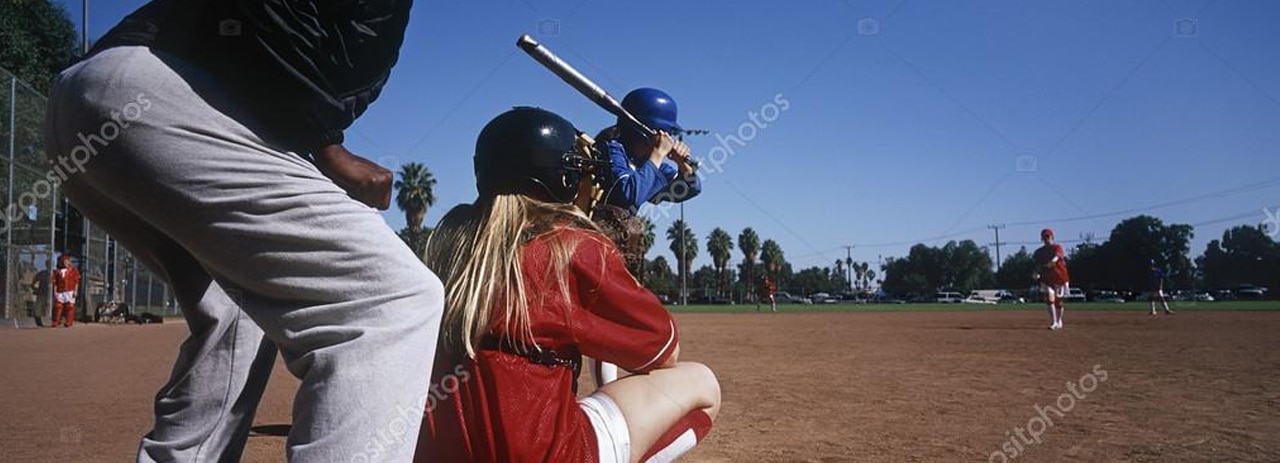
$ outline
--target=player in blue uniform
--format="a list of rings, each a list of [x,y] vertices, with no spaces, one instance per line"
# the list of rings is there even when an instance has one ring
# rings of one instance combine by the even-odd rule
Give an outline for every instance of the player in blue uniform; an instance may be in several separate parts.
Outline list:
[[[690,157],[689,148],[679,138],[683,131],[677,122],[677,104],[666,92],[651,88],[640,88],[628,93],[621,104],[641,122],[659,133],[653,137],[646,136],[642,131],[621,119],[615,126],[604,130],[597,141],[603,145],[601,151],[608,153],[612,162],[611,177],[605,195],[605,204],[626,209],[634,216],[644,203],[682,202],[697,196],[701,191],[701,185]]]

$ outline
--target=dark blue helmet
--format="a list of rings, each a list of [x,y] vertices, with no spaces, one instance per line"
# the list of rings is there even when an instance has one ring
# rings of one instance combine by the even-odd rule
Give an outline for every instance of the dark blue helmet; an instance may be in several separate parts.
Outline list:
[[[622,102],[622,107],[635,116],[640,121],[652,129],[666,132],[673,135],[681,134],[682,129],[677,122],[677,104],[671,96],[660,90],[652,88],[639,88],[627,93]],[[620,119],[618,123],[619,127],[627,129],[625,122]],[[631,128],[626,132],[634,132],[635,128]]]
[[[491,197],[498,194],[527,194],[545,192],[556,201],[567,203],[575,199],[580,176],[578,156],[575,152],[578,131],[570,122],[550,111],[531,107],[517,107],[494,118],[482,130],[477,140],[474,163],[480,197]]]

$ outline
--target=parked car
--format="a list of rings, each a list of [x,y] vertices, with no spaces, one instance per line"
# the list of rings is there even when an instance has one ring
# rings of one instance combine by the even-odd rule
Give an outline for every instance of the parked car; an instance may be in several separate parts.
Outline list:
[[[1248,300],[1261,300],[1265,298],[1267,292],[1267,288],[1250,285],[1241,285],[1234,290],[1239,299]]]
[[[1011,291],[1004,289],[980,289],[978,290],[971,291],[969,298],[974,299],[981,299],[993,303],[997,303],[1002,299],[1009,297],[1017,298]]]
[[[813,303],[809,299],[793,295],[787,292],[781,291],[775,293],[775,301],[778,303],[790,303],[809,304]]]
[[[872,295],[864,293],[849,293],[841,293],[835,297],[839,302],[849,304],[847,303],[859,304],[868,303]]]
[[[1017,296],[1012,293],[1008,293],[1001,296],[1000,297],[997,302],[999,304],[1022,304],[1027,303],[1025,299]]]
[[[934,297],[934,302],[937,303],[947,304],[954,303],[960,303],[964,301],[964,296],[957,292],[937,292]]]
[[[1207,292],[1197,292],[1192,295],[1192,300],[1200,302],[1211,302],[1215,301],[1215,298]]]
[[[1095,292],[1093,300],[1096,302],[1119,303],[1125,303],[1126,301],[1115,291],[1103,290]]]
[[[719,296],[705,295],[703,296],[694,297],[689,299],[689,304],[710,305],[734,305],[735,303],[730,298]]]
[[[967,304],[973,304],[994,305],[998,302],[986,299],[976,294],[971,294],[970,296],[962,300],[961,302]]]
[[[809,295],[809,299],[812,303],[817,304],[830,304],[835,303],[839,301],[837,298],[833,298],[830,294],[823,292],[817,292]]]
[[[1074,302],[1072,303],[1085,302],[1087,299],[1085,294],[1082,289],[1077,288],[1068,288],[1068,292],[1064,299],[1067,302]]]
[[[886,304],[904,304],[907,302],[900,299],[896,299],[886,294],[876,294],[871,297],[868,301],[869,303]]]
[[[1233,291],[1226,289],[1220,289],[1212,292],[1214,299],[1218,301],[1227,301],[1239,299]]]

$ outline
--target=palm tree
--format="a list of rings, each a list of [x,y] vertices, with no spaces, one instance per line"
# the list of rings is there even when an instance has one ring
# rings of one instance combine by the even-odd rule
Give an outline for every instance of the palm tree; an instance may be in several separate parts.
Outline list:
[[[763,242],[761,249],[761,260],[765,267],[765,271],[773,275],[773,281],[779,282],[778,274],[781,270],[785,260],[783,252],[779,245],[774,241],[770,239]]]
[[[851,263],[851,269],[854,276],[854,280],[856,284],[856,288],[853,288],[855,291],[861,288],[861,284],[864,278],[866,269],[863,263]]]
[[[676,257],[677,263],[677,272],[682,281],[690,274],[690,269],[692,262],[698,253],[698,248],[696,236],[692,230],[681,220],[675,220],[666,232],[666,236],[670,243],[670,249]]]
[[[835,271],[833,277],[841,280],[841,285],[843,285],[845,281],[844,260],[837,258],[835,261]]]
[[[647,267],[645,257],[656,241],[655,226],[647,217],[641,216],[639,218],[643,226],[644,234],[641,239],[640,268],[636,275],[637,279],[643,284],[646,278],[645,271]]]
[[[660,255],[653,260],[650,265],[653,269],[653,275],[655,279],[660,282],[668,283],[671,277],[670,270],[670,266],[665,257]]]
[[[409,163],[402,166],[398,174],[399,179],[395,181],[394,186],[397,191],[396,198],[397,205],[405,214],[407,230],[412,232],[420,230],[428,208],[435,204],[436,198],[433,191],[436,181],[427,167],[419,163]]]
[[[717,277],[717,293],[723,296],[725,281],[726,271],[733,247],[732,238],[729,234],[722,229],[717,227],[709,234],[707,244],[707,251],[712,258]]]
[[[647,217],[641,216],[639,217],[643,224],[644,234],[642,241],[642,245],[644,253],[648,252],[656,241],[655,226]]]
[[[739,249],[743,254],[743,265],[745,273],[746,293],[754,298],[756,292],[751,289],[755,287],[754,273],[755,262],[760,249],[760,239],[756,232],[751,228],[747,226],[740,234],[738,238],[738,245]]]
[[[876,278],[876,272],[872,271],[872,263],[868,262],[863,262],[863,284],[860,285],[863,286],[863,289],[869,289],[872,284],[872,279]]]
[[[847,277],[848,283],[850,287],[850,291],[854,291],[854,284],[852,276],[854,266],[854,262],[850,255],[845,260],[846,268],[850,271]]]

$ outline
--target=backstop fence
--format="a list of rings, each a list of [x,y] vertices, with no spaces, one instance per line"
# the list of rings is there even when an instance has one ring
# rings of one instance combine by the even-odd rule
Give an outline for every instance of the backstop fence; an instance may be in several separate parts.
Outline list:
[[[99,308],[111,304],[127,303],[132,313],[150,312],[159,315],[177,314],[178,310],[166,285],[101,229],[79,215],[45,179],[51,170],[45,155],[42,130],[47,103],[46,96],[30,87],[5,69],[0,68],[0,200],[3,204],[0,214],[0,275],[0,301],[3,305],[2,317],[12,323],[26,319],[47,320],[52,308],[51,271],[59,254],[65,252],[71,255],[82,275],[77,304],[77,318],[82,321],[93,321]]]

